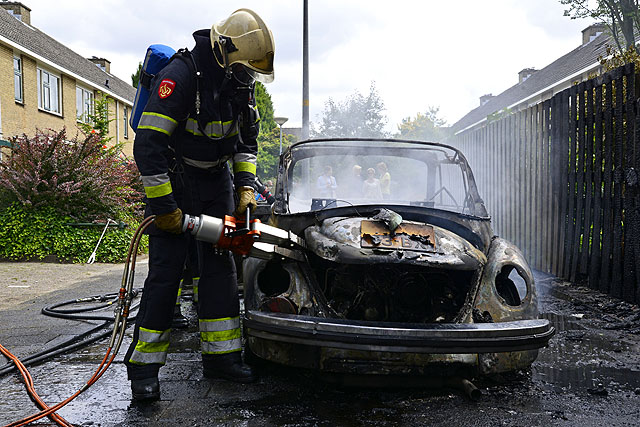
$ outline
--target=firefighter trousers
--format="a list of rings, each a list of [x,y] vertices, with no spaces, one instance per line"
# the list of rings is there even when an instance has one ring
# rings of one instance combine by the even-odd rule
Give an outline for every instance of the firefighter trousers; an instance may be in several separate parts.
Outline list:
[[[170,342],[171,325],[180,281],[188,252],[189,235],[174,235],[152,228],[149,234],[149,272],[145,281],[135,326],[133,340],[125,356],[129,379],[142,379],[157,376],[159,368],[165,363]],[[198,261],[200,269],[198,315],[201,346],[203,361],[215,360],[215,355],[241,351],[241,340],[238,295],[235,264],[232,255],[228,251],[218,252],[210,243],[197,242]],[[232,183],[229,168],[225,166],[214,172],[188,169],[184,173],[184,181],[173,186],[177,202],[183,212],[195,215],[204,214],[216,217],[230,215],[234,207]]]

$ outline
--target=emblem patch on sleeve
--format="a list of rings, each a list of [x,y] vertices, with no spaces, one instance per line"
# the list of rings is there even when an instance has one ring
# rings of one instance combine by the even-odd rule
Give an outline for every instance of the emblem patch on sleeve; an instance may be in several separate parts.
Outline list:
[[[159,97],[164,99],[165,98],[169,97],[173,92],[175,87],[175,82],[171,80],[167,79],[163,79],[159,87],[158,92]]]

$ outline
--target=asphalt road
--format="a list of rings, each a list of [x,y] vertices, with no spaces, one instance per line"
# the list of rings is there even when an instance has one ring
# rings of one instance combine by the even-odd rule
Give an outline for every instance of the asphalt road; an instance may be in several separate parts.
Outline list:
[[[261,378],[256,384],[242,385],[202,378],[194,309],[188,300],[183,305],[183,312],[192,320],[189,329],[174,331],[167,365],[161,371],[161,401],[146,405],[132,404],[122,358],[130,340],[130,331],[115,362],[98,382],[58,412],[75,425],[109,426],[228,425],[257,426],[278,425],[301,426],[419,425],[516,426],[636,426],[640,417],[640,309],[580,287],[570,286],[538,272],[537,277],[542,316],[550,319],[559,331],[529,370],[475,382],[483,394],[479,401],[473,402],[456,390],[423,388],[418,386],[361,388],[336,384],[317,374],[267,364],[261,368]],[[122,265],[69,265],[34,263],[0,263],[0,343],[22,359],[90,328],[94,322],[67,320],[43,316],[39,311],[45,306],[77,298],[115,292],[121,283]],[[97,343],[30,368],[36,389],[48,404],[54,404],[72,394],[91,376],[105,353],[106,339]],[[18,375],[12,373],[0,376],[0,424],[6,424],[36,412],[36,407],[30,400]],[[141,286],[146,273],[146,265],[143,260],[137,267],[136,286]],[[40,425],[52,425],[45,418]]]

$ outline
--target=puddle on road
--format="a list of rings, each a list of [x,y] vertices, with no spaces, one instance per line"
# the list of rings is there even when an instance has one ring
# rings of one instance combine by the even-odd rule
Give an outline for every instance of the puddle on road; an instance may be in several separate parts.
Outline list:
[[[640,366],[630,366],[620,354],[631,350],[627,343],[612,338],[612,334],[603,334],[595,330],[582,326],[580,318],[573,316],[566,316],[554,313],[544,313],[539,317],[548,319],[556,329],[556,336],[551,341],[548,347],[540,350],[538,358],[532,367],[532,380],[542,384],[545,389],[558,392],[563,391],[579,391],[597,393],[605,389],[607,393],[619,391],[632,392],[640,388]]]

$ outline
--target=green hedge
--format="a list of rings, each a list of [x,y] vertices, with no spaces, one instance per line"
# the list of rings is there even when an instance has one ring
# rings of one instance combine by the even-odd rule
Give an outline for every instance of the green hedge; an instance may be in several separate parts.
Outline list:
[[[62,217],[51,208],[45,208],[36,210],[30,209],[14,204],[0,212],[0,258],[11,260],[41,260],[48,256],[56,256],[60,261],[75,262],[86,262],[93,251],[103,231],[103,227],[80,227],[68,225],[74,222],[70,217]],[[121,219],[129,225],[123,230],[111,226],[106,233],[96,253],[96,262],[103,262],[112,263],[125,261],[131,239],[138,225],[132,218]],[[146,252],[148,248],[148,240],[145,235],[140,245],[140,252]]]

